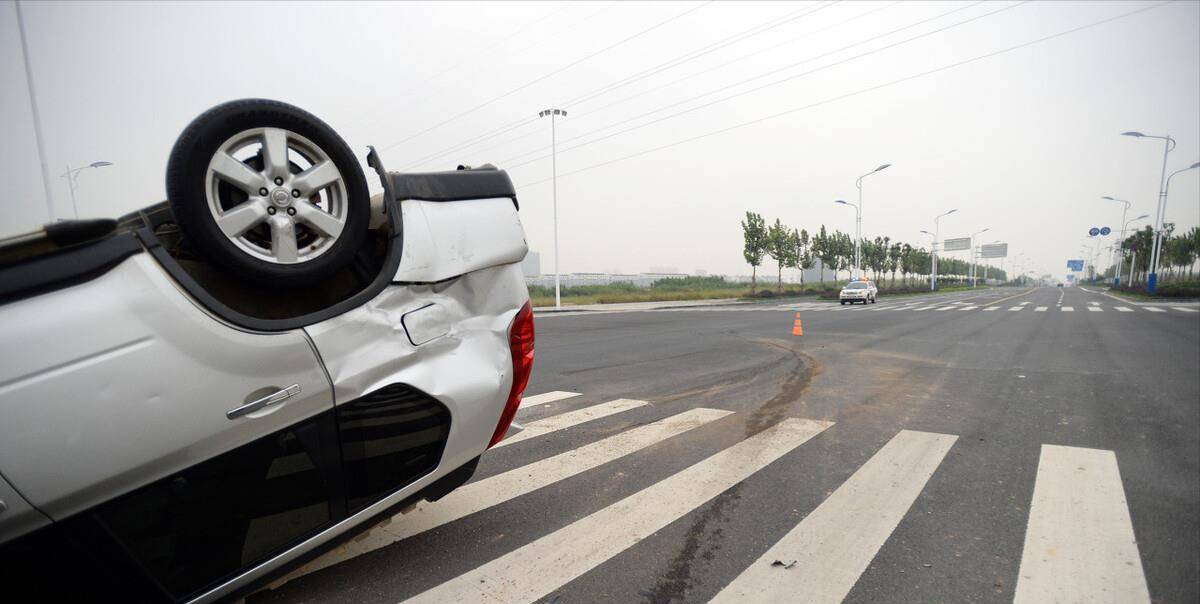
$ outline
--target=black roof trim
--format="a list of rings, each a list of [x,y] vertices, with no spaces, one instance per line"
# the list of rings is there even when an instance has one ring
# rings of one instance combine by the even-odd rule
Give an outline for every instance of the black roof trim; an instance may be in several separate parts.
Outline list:
[[[440,172],[416,173],[389,172],[386,176],[385,190],[389,188],[392,198],[399,201],[409,199],[440,202],[500,198],[510,198],[516,204],[516,192],[511,180],[506,172],[491,166]]]
[[[0,269],[0,304],[18,300],[89,281],[100,276],[129,257],[144,250],[133,233],[123,233],[86,243],[73,246]]]

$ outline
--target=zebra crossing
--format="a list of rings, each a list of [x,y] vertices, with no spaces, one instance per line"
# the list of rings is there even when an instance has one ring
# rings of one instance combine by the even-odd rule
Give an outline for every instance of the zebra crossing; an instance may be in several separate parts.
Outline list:
[[[617,556],[787,455],[803,455],[806,442],[839,428],[835,422],[789,417],[748,436],[640,490],[411,597],[405,602],[535,602]],[[901,429],[808,514],[753,560],[738,560],[745,569],[715,595],[715,602],[840,602],[847,596],[907,514],[958,440],[956,435]],[[1114,451],[1043,444],[1041,448],[1016,587],[1016,601],[1150,601]],[[423,502],[305,565],[272,585],[272,590],[294,578],[332,566],[572,478],[606,464],[618,464],[635,453],[738,414],[722,409],[692,408],[472,482],[436,502]],[[532,412],[537,419],[523,423],[525,429],[487,455],[504,456],[509,445],[536,446],[538,438],[623,414],[655,407],[648,401],[624,398],[576,406],[580,392],[553,391],[525,398],[517,422]],[[781,560],[788,561],[786,574],[775,568]],[[560,410],[559,401],[571,401]]]
[[[1074,305],[1032,305],[1028,302],[1011,304],[981,303],[953,301],[933,303],[924,302],[895,302],[870,305],[843,305],[832,302],[809,302],[785,304],[766,304],[754,303],[725,306],[697,306],[653,309],[648,312],[789,312],[890,312],[901,311],[924,312],[967,312],[972,311],[989,312],[998,311],[1019,312],[1028,310],[1035,313],[1076,312]],[[1192,306],[1172,305],[1167,307],[1114,304],[1106,306],[1099,302],[1091,302],[1085,307],[1087,312],[1152,313],[1178,313],[1189,314],[1200,313],[1200,308]]]

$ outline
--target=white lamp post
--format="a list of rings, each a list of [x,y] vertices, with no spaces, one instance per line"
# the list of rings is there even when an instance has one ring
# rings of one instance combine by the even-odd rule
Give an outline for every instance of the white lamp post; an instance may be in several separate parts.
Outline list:
[[[78,219],[79,217],[75,193],[77,185],[78,174],[82,171],[91,168],[98,168],[112,165],[112,162],[106,161],[94,161],[88,165],[81,167],[72,169],[68,163],[67,167],[67,171],[63,174],[59,176],[68,179],[70,193],[74,214],[74,218]]]
[[[551,116],[552,126],[552,185],[553,207],[553,231],[554,253],[555,291],[555,308],[561,308],[560,284],[557,217],[557,207],[556,132],[555,125],[557,116],[566,116],[567,112],[560,109],[547,109],[539,112],[539,117]]]
[[[856,187],[858,191],[858,201],[856,218],[855,257],[855,273],[852,278],[858,277],[862,273],[861,264],[860,248],[861,236],[861,209],[863,201],[862,196],[862,180],[866,177],[885,169],[892,164],[884,164],[869,172],[861,176],[856,179]],[[853,205],[842,201],[847,205]]]

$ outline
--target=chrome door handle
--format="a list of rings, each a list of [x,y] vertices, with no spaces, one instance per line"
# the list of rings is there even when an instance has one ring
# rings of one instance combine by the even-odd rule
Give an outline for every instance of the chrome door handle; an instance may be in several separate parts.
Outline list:
[[[301,389],[298,384],[293,384],[285,388],[263,397],[230,410],[226,414],[227,418],[232,420],[259,410],[271,405],[279,403],[300,393]]]

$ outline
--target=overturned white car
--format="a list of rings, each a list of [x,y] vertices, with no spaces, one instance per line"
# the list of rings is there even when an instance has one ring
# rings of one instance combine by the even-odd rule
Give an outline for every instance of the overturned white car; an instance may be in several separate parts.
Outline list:
[[[209,601],[245,593],[409,502],[439,498],[469,479],[481,454],[506,436],[532,369],[534,331],[528,295],[518,264],[527,250],[514,190],[506,173],[491,167],[419,174],[387,173],[372,149],[367,161],[381,177],[384,193],[369,200],[363,171],[345,143],[325,123],[295,107],[271,101],[245,100],[223,104],[197,118],[178,139],[167,170],[168,201],[116,220],[62,222],[0,243],[0,562],[10,594],[35,593],[38,600]]]

